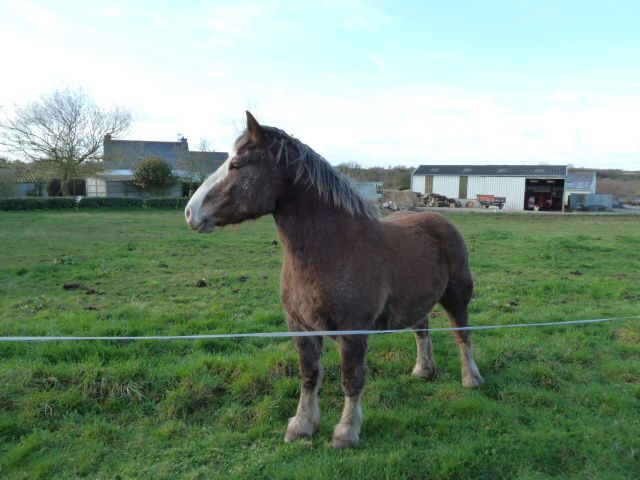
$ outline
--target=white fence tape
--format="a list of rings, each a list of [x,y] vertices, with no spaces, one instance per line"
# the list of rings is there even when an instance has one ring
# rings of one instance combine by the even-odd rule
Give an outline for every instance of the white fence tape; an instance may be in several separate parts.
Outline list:
[[[634,319],[640,319],[640,315],[634,316],[605,318],[581,320],[550,322],[490,325],[459,327],[427,328],[421,329],[358,330],[322,331],[278,332],[267,332],[223,334],[179,335],[155,336],[10,336],[0,337],[0,342],[36,342],[59,341],[122,341],[145,340],[181,340],[214,339],[255,338],[275,338],[329,336],[360,335],[368,335],[402,333],[452,331],[479,330],[555,326],[562,326],[588,324]]]

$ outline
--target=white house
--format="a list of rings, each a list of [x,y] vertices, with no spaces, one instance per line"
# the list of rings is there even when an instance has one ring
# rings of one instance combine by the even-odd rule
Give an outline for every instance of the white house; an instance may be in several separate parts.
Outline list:
[[[506,198],[505,209],[521,210],[538,208],[542,210],[562,210],[565,184],[567,177],[567,166],[547,165],[526,166],[506,165],[421,165],[413,172],[411,180],[411,190],[420,193],[435,193],[460,200],[464,204],[471,200],[477,201],[477,195],[492,195]]]
[[[86,178],[86,194],[90,197],[143,197],[151,195],[133,183],[133,169],[136,164],[143,159],[152,156],[162,158],[172,166],[174,174],[180,181],[163,191],[163,196],[186,196],[196,180],[192,172],[185,171],[184,167],[188,167],[207,176],[221,166],[227,158],[227,152],[210,152],[190,151],[187,139],[182,137],[178,142],[155,141],[123,140],[112,139],[110,135],[105,135],[103,142],[104,172]]]

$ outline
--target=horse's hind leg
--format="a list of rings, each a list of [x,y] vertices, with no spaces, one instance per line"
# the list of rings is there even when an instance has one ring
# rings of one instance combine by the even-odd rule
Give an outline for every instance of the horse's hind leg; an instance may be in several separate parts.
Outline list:
[[[427,330],[423,332],[415,332],[416,343],[417,347],[417,360],[412,372],[413,375],[421,378],[430,379],[434,378],[436,375],[436,368],[432,343]],[[418,326],[419,329],[424,329],[428,328],[428,320]]]
[[[323,373],[321,358],[323,350],[323,342],[322,337],[296,337],[295,339],[299,354],[301,378],[301,392],[299,402],[295,416],[290,419],[285,437],[285,442],[291,442],[301,437],[311,436],[319,424],[320,418],[320,412],[318,402],[318,391],[322,381]]]
[[[468,305],[471,299],[473,288],[473,282],[469,279],[456,282],[451,281],[440,301],[448,316],[452,327],[464,327],[468,326]],[[473,355],[473,348],[470,330],[457,330],[452,332],[460,350],[461,358],[461,373],[463,386],[470,388],[480,387],[484,381],[474,360]]]

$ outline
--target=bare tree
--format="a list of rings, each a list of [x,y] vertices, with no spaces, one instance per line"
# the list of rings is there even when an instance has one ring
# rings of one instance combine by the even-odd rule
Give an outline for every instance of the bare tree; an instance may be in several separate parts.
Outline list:
[[[180,168],[190,176],[196,183],[201,184],[212,172],[212,168],[209,156],[198,154],[203,152],[211,153],[215,151],[211,142],[205,138],[201,138],[198,144],[199,152],[189,152],[180,158]]]
[[[199,142],[198,147],[199,151],[204,152],[215,151],[212,144],[209,140],[205,138],[201,138]]]
[[[83,162],[99,159],[103,139],[106,134],[116,136],[128,131],[131,121],[131,115],[128,110],[118,107],[105,110],[98,107],[81,89],[74,90],[68,88],[44,95],[37,100],[22,106],[15,106],[12,112],[0,112],[0,145],[23,160],[42,164],[55,173],[61,179],[63,194],[68,195],[67,182],[78,175],[80,166]]]

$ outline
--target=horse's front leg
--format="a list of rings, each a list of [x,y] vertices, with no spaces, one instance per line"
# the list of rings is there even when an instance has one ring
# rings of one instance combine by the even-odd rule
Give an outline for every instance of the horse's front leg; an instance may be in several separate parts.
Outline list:
[[[290,419],[285,439],[286,442],[291,442],[301,437],[311,436],[319,424],[320,418],[320,413],[318,401],[318,391],[322,381],[323,373],[321,359],[323,348],[323,337],[296,337],[295,339],[298,350],[301,376],[301,390],[299,402],[295,416]]]
[[[354,335],[338,337],[342,365],[343,387],[345,395],[345,403],[341,419],[334,429],[332,444],[333,448],[343,448],[355,445],[359,442],[359,435],[363,419],[362,392],[365,381],[366,368],[365,364],[369,338],[365,335]]]

